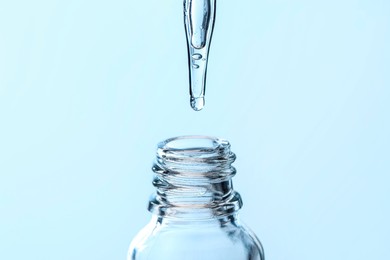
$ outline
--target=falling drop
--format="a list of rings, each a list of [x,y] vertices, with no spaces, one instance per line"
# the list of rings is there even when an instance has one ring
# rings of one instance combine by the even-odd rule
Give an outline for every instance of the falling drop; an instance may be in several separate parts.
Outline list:
[[[200,96],[202,97],[195,97],[197,98],[191,97],[190,103],[191,101],[191,107],[196,111],[198,111],[202,110],[205,104],[205,100],[204,96]]]
[[[192,66],[194,69],[198,69],[199,67],[200,66],[196,64],[192,64]]]

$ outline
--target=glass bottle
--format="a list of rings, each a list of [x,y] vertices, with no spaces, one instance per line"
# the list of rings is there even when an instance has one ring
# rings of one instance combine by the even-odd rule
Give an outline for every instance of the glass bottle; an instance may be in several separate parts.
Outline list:
[[[203,136],[183,136],[169,139],[158,144],[156,160],[152,168],[155,174],[153,184],[157,190],[150,200],[148,210],[154,214],[150,223],[139,232],[131,243],[127,260],[264,260],[263,250],[260,242],[256,236],[239,221],[238,211],[242,206],[241,196],[233,188],[231,179],[237,171],[231,165],[235,159],[235,154],[230,151],[230,145],[228,141],[216,138]]]

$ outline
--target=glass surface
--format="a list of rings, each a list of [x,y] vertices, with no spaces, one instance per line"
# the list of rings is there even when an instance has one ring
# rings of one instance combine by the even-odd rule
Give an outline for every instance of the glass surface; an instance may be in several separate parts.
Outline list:
[[[230,145],[228,141],[216,138],[200,136],[188,136],[169,139],[158,145],[156,160],[152,168],[155,173],[153,184],[157,190],[156,194],[150,198],[149,211],[153,213],[152,221],[135,237],[130,246],[128,260],[157,259],[183,259],[194,260],[198,259],[231,260],[264,260],[262,247],[258,239],[250,230],[240,223],[237,211],[242,207],[241,197],[233,188],[231,179],[237,171],[231,165],[236,157],[230,150]]]
[[[207,68],[210,45],[214,27],[216,7],[216,0],[184,0],[184,19],[188,51],[189,82],[190,86],[190,103],[192,108],[197,111],[201,110],[205,104],[205,92]]]

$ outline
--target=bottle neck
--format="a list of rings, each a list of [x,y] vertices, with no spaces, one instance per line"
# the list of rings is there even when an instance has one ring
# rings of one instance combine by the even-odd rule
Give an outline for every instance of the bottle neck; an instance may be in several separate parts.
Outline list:
[[[178,137],[166,140],[158,145],[156,161],[153,166],[153,170],[155,173],[153,184],[156,188],[156,192],[152,197],[149,203],[149,211],[161,217],[185,220],[204,220],[216,218],[222,218],[234,215],[242,206],[241,196],[235,191],[234,191],[231,178],[235,175],[236,171],[231,165],[235,159],[235,155],[230,150],[230,145],[227,141],[215,138],[200,136],[187,136],[185,137]]]
[[[216,226],[221,227],[235,226],[236,227],[241,225],[239,219],[238,213],[234,213],[229,215],[209,218],[185,218],[161,216],[153,214],[151,221],[149,222],[153,227],[158,226],[163,227],[172,226],[182,228],[186,228],[186,227],[191,229],[198,228],[204,229],[205,228],[215,228]],[[190,221],[190,226],[189,224]]]

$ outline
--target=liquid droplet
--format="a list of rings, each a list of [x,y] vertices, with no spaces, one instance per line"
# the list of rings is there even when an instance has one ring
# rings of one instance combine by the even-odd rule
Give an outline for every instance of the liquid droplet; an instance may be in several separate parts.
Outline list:
[[[198,53],[196,53],[192,55],[192,57],[194,60],[198,60],[202,59],[202,55]]]
[[[202,110],[205,104],[205,99],[202,95],[202,97],[196,97],[198,98],[191,97],[191,107],[194,109],[192,110],[198,111]]]
[[[196,64],[192,64],[192,66],[194,69],[198,69],[199,67],[200,66]]]
[[[198,196],[202,196],[206,194],[208,190],[206,189],[208,188],[199,188],[198,191]]]

